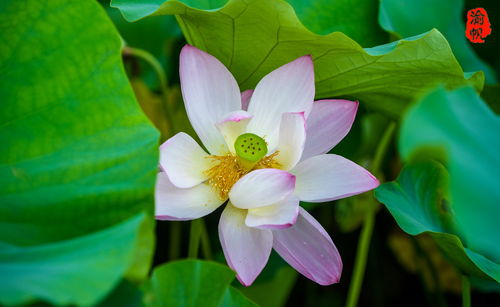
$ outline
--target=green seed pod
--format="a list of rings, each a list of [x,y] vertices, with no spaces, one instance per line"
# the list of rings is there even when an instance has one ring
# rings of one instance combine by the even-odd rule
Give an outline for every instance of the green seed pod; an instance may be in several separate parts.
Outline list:
[[[266,155],[268,151],[266,143],[264,139],[254,134],[250,133],[246,133],[239,136],[234,143],[235,149],[237,155],[244,160],[252,162],[257,162]]]

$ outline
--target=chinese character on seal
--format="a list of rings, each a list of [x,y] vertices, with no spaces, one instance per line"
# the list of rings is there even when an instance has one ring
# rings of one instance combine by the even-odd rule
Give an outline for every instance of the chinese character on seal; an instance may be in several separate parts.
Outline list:
[[[467,11],[467,20],[465,34],[468,39],[473,43],[485,43],[484,38],[489,35],[490,35],[491,31],[491,26],[486,10],[483,8],[477,8]]]

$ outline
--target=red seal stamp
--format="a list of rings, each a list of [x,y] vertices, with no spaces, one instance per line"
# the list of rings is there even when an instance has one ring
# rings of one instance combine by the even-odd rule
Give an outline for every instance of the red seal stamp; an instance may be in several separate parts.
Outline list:
[[[467,20],[465,34],[468,39],[473,43],[485,43],[484,38],[491,33],[491,26],[486,10],[483,8],[475,8],[467,11]]]

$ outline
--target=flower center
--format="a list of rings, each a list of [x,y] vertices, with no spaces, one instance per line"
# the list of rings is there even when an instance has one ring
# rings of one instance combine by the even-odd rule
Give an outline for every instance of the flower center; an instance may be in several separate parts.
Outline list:
[[[264,139],[254,134],[250,133],[244,133],[237,138],[234,144],[234,147],[237,155],[242,159],[249,162],[254,163],[258,161],[268,153],[267,145]]]
[[[208,158],[214,161],[214,166],[208,169],[204,172],[208,178],[207,182],[218,192],[219,196],[222,200],[227,200],[229,191],[232,187],[241,177],[255,169],[272,168],[279,168],[280,164],[274,160],[279,152],[277,151],[270,155],[266,156],[268,150],[267,145],[263,138],[251,133],[246,133],[239,136],[234,143],[236,155],[230,154],[222,156],[211,155]]]

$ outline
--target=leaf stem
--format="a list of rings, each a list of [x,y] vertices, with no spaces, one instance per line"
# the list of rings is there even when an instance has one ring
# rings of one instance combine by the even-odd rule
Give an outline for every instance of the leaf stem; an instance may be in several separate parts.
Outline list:
[[[375,220],[374,213],[371,209],[365,217],[360,237],[358,244],[354,268],[348,295],[346,306],[349,307],[353,307],[357,306],[358,301],[361,288],[363,280],[367,257]]]
[[[357,248],[354,270],[353,271],[346,304],[347,307],[353,307],[357,306],[364,276],[369,248],[375,222],[375,210],[369,210],[363,222],[361,233]],[[391,122],[386,129],[377,147],[370,170],[375,174],[380,173],[380,168],[396,127],[396,122]]]
[[[471,305],[471,291],[470,282],[467,276],[463,275],[462,278],[462,306],[465,307],[470,307]]]
[[[198,257],[198,253],[200,242],[202,230],[202,223],[201,219],[197,219],[192,221],[191,220],[190,234],[189,245],[188,254],[188,258],[196,258]]]
[[[205,259],[211,260],[212,258],[211,248],[210,245],[210,241],[204,220],[200,218],[201,230],[201,246],[203,255]]]
[[[167,119],[167,128],[170,133],[173,132],[171,127],[173,122],[171,116],[170,108],[168,104],[169,96],[168,78],[162,66],[158,60],[154,56],[148,52],[144,50],[128,46],[123,47],[123,54],[126,55],[134,56],[143,60],[149,65],[151,66],[157,77],[160,85],[160,89],[162,96],[163,103],[164,107],[165,115]]]
[[[396,123],[394,121],[390,123],[389,124],[384,133],[376,150],[373,161],[372,162],[371,168],[370,168],[372,172],[380,172],[380,168],[388,148],[389,144],[392,139],[396,127]]]
[[[180,256],[181,233],[181,226],[180,222],[173,221],[171,222],[170,223],[170,243],[169,256],[170,260],[174,260],[179,258]]]

